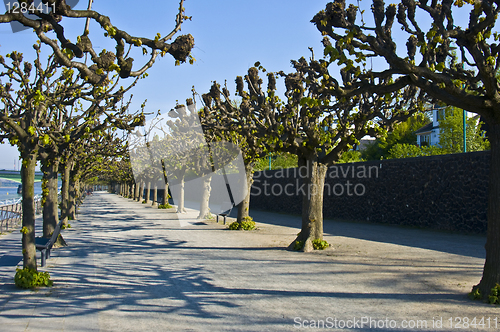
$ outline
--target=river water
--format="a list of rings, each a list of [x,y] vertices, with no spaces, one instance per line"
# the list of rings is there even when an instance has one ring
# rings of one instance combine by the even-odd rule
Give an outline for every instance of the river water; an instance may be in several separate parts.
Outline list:
[[[0,188],[0,201],[10,200],[14,199],[18,199],[22,197],[21,194],[17,194],[17,189],[18,189],[17,185],[5,185],[1,187]],[[41,182],[36,182],[35,185],[35,195],[40,194],[42,193],[41,184]]]

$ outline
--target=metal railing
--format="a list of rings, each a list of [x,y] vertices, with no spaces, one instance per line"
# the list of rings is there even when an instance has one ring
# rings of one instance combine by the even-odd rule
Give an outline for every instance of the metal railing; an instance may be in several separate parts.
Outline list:
[[[18,227],[22,221],[22,197],[17,199],[12,199],[0,201],[0,234],[11,229]],[[38,214],[42,212],[42,195],[35,195],[35,213]]]

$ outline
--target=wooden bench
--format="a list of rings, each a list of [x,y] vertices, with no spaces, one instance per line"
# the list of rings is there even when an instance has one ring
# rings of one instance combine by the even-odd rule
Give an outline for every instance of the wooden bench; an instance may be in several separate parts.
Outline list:
[[[45,264],[46,258],[47,260],[50,256],[50,250],[51,250],[59,235],[62,227],[63,220],[61,220],[56,226],[56,227],[50,238],[38,237],[35,238],[36,249],[40,251],[41,253],[41,266],[43,267]]]

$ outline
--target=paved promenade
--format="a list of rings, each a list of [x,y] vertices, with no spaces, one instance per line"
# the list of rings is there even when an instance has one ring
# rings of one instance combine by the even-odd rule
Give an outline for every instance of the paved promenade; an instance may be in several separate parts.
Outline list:
[[[370,321],[380,331],[457,331],[450,324],[463,330],[488,330],[488,317],[490,327],[500,326],[500,308],[468,300],[466,293],[480,280],[484,258],[484,238],[377,225],[325,221],[325,239],[334,246],[326,251],[305,254],[283,250],[299,231],[300,217],[254,211],[252,215],[258,222],[258,230],[249,232],[231,231],[213,221],[180,223],[175,214],[107,193],[96,193],[81,205],[78,220],[71,222],[72,228],[62,231],[68,247],[56,249],[44,268],[54,281],[54,287],[34,291],[17,289],[14,284],[16,253],[20,253],[20,235],[17,231],[0,237],[0,331],[300,331],[302,326],[341,327],[345,330],[368,330]],[[464,329],[464,316],[479,323],[482,316],[486,325]]]

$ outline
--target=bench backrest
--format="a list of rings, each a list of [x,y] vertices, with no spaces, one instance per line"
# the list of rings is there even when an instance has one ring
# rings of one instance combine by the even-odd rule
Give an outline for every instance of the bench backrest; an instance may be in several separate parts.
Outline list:
[[[50,249],[56,241],[58,236],[59,236],[63,221],[61,220],[56,226],[49,241],[46,246]]]

